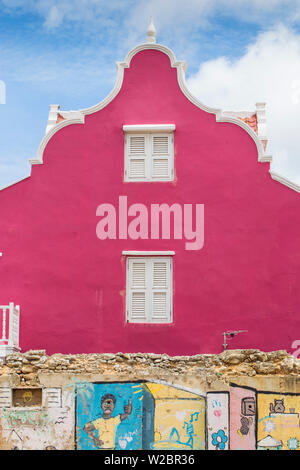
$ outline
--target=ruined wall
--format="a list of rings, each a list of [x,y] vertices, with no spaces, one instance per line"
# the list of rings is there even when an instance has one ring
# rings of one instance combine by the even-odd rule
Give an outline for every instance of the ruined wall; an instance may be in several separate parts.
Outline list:
[[[10,355],[0,369],[0,449],[158,449],[210,450],[245,449],[289,449],[298,450],[300,446],[300,361],[284,351],[266,353],[256,350],[230,350],[218,355],[174,356],[151,354],[108,354],[68,355],[56,354],[48,357],[43,350]]]

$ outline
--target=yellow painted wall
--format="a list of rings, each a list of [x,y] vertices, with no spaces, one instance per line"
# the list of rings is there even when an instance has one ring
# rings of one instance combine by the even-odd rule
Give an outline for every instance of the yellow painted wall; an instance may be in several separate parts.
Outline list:
[[[154,398],[155,402],[154,440],[153,449],[205,449],[205,399],[198,395],[165,385],[148,383],[147,387]]]
[[[289,395],[271,394],[257,393],[258,419],[258,431],[257,442],[269,435],[278,441],[282,441],[282,450],[289,450],[288,441],[296,446],[298,440],[298,446],[297,450],[300,450],[300,395]],[[283,399],[284,401],[285,413],[272,413],[270,410],[270,403],[274,404],[275,399]],[[294,408],[295,412],[290,413],[290,409]]]

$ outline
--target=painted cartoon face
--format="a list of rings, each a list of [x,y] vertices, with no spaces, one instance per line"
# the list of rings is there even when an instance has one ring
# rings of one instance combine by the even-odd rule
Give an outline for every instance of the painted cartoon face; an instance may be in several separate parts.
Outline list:
[[[108,398],[104,400],[101,406],[104,414],[107,415],[113,414],[112,413],[114,409],[115,405],[112,399]]]

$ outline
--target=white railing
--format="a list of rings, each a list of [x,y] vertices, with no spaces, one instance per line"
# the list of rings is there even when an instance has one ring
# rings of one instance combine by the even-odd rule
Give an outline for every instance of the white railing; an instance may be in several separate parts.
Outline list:
[[[20,313],[20,307],[11,302],[10,305],[0,306],[0,358],[5,358],[9,354],[20,351],[19,344],[19,335]]]

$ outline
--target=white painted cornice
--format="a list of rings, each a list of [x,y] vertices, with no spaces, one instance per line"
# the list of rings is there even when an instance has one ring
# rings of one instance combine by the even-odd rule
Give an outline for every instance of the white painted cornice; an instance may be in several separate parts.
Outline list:
[[[280,175],[274,171],[272,170],[269,171],[269,172],[272,178],[273,179],[278,182],[286,186],[295,191],[300,193],[300,185],[297,185],[299,184],[293,182],[287,178]]]
[[[258,155],[258,162],[271,162],[273,157],[265,154],[263,144],[260,138],[250,126],[234,115],[230,115],[218,108],[213,108],[205,105],[189,91],[185,78],[185,74],[187,67],[185,62],[177,60],[172,50],[163,45],[152,43],[144,43],[137,46],[130,51],[123,62],[117,62],[117,77],[115,85],[113,89],[106,98],[94,106],[76,111],[58,111],[65,119],[52,127],[47,133],[40,144],[36,157],[30,160],[30,164],[43,164],[43,154],[46,146],[50,140],[58,131],[67,126],[75,124],[83,124],[85,120],[85,115],[89,115],[98,112],[110,103],[118,94],[123,84],[124,70],[130,67],[131,59],[138,53],[144,50],[154,50],[162,52],[168,56],[172,67],[177,69],[177,79],[181,90],[188,100],[200,109],[211,114],[215,114],[217,122],[227,122],[237,125],[245,130],[250,136],[256,144]],[[300,192],[300,186],[293,183],[289,184],[283,183]],[[274,177],[271,171],[271,176],[279,182],[278,176]],[[280,177],[280,182],[285,181],[285,178]],[[263,105],[263,103],[258,103],[258,105]]]
[[[40,145],[38,151],[36,158],[32,159],[28,160],[32,165],[35,164],[43,164],[43,154],[46,146],[50,140],[59,130],[72,124],[83,124],[84,122],[84,115],[80,114],[79,114],[77,118],[70,119],[66,119],[60,122],[50,129],[48,133],[44,136]]]
[[[11,187],[31,177],[30,176],[29,174],[28,176],[26,176],[4,186],[0,188],[0,191]]]

